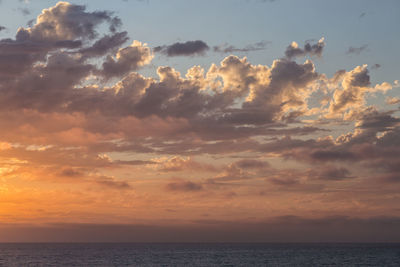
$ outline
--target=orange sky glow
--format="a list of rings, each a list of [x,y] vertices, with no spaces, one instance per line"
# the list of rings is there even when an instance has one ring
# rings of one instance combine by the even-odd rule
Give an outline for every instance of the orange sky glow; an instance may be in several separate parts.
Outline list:
[[[400,148],[399,81],[394,77],[389,80],[373,80],[374,66],[364,64],[362,57],[357,58],[359,64],[330,70],[319,69],[318,62],[325,60],[324,53],[329,47],[329,39],[321,36],[309,41],[297,40],[284,46],[271,62],[254,63],[245,53],[267,49],[269,42],[261,42],[238,49],[226,44],[214,47],[201,40],[162,45],[132,40],[124,29],[124,21],[112,12],[89,9],[79,4],[60,2],[44,8],[29,26],[21,25],[11,37],[0,39],[0,178],[0,242],[17,241],[319,241],[400,241]],[[207,64],[195,62],[213,53],[223,56]],[[191,67],[185,68],[173,62],[176,57],[185,58]],[[355,54],[364,51],[360,48],[349,52]]]

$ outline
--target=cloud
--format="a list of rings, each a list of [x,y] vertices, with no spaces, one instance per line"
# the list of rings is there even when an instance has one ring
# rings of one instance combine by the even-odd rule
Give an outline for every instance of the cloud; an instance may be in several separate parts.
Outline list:
[[[84,167],[64,167],[61,171],[53,173],[56,178],[52,182],[85,183],[92,185],[90,186],[95,186],[99,187],[103,189],[116,190],[131,190],[132,188],[130,184],[126,181],[118,179],[114,177],[103,175],[94,169],[91,170]],[[51,168],[49,168],[51,173]]]
[[[34,26],[26,29],[22,27],[17,30],[16,41],[50,42],[80,39],[94,39],[98,34],[94,27],[106,21],[109,25],[110,29],[113,29],[118,26],[120,22],[118,18],[112,17],[110,12],[103,11],[85,12],[85,6],[72,4],[65,2],[58,2],[55,6],[48,9],[44,9],[38,17]]]
[[[25,16],[32,14],[31,13],[31,11],[27,8],[18,8],[19,11]]]
[[[96,41],[91,47],[87,47],[80,50],[80,52],[83,56],[88,57],[96,57],[104,55],[109,52],[117,48],[118,48],[128,40],[127,32],[120,32],[110,35],[106,35]]]
[[[140,67],[146,65],[150,63],[153,57],[150,49],[147,45],[135,40],[130,46],[123,48],[119,49],[115,56],[116,57],[108,56],[103,64],[102,75],[107,78],[116,77],[114,76],[120,77],[132,71],[136,70]]]
[[[274,172],[270,165],[267,161],[252,159],[241,159],[243,160],[236,161],[229,164],[219,173],[212,178],[207,179],[208,183],[215,185],[215,184],[222,185],[227,185],[226,181],[227,182],[248,180],[261,177],[267,176]]]
[[[7,29],[6,27],[0,25],[0,32]]]
[[[274,184],[280,186],[288,187],[292,186],[299,185],[299,183],[298,179],[290,178],[272,178],[268,180]]]
[[[217,167],[214,166],[210,164],[207,164],[195,161],[194,159],[189,157],[187,158],[176,156],[175,157],[169,158],[165,160],[161,159],[162,160],[158,160],[159,162],[158,170],[165,172],[187,171],[205,171],[209,172],[210,171],[212,172],[217,170]]]
[[[190,127],[198,134],[208,138],[214,138],[218,135],[225,138],[265,133],[279,133],[262,126],[278,121],[282,118],[293,120],[305,112],[304,95],[310,94],[305,87],[319,77],[310,61],[300,64],[284,60],[276,60],[271,67],[251,65],[247,60],[232,56],[225,58],[219,66],[213,65],[207,73],[199,67],[194,67],[188,71],[187,77],[182,77],[180,73],[170,67],[158,67],[159,80],[144,77],[131,72],[148,63],[153,58],[150,49],[145,45],[136,41],[130,46],[117,50],[114,57],[109,54],[126,40],[126,34],[122,32],[104,36],[96,40],[89,47],[81,47],[79,40],[60,43],[60,48],[68,46],[76,51],[54,53],[47,59],[47,63],[37,65],[13,81],[13,88],[19,88],[5,95],[3,99],[4,107],[14,108],[23,103],[23,95],[32,94],[32,100],[23,104],[25,108],[37,108],[41,110],[64,112],[99,112],[105,116],[132,116],[143,119],[151,117],[184,119],[188,120],[181,126]],[[107,88],[89,86],[79,89],[75,86],[91,75],[105,78],[122,77],[114,86]],[[14,41],[3,41],[6,48],[12,49],[16,46],[26,53],[27,58],[31,57],[31,64],[45,57],[47,50],[38,49],[38,53],[26,51],[25,43],[20,46]],[[87,58],[103,56],[107,55],[99,71],[94,65],[86,63]],[[4,74],[13,70],[12,75],[16,75],[22,69],[30,66],[20,64],[13,68],[4,66]],[[202,89],[208,86],[214,87],[215,93],[211,94]],[[43,84],[41,91],[34,91],[34,87],[39,83]],[[234,102],[244,100],[241,107],[233,107]],[[223,84],[218,85],[215,81],[222,77]],[[51,88],[58,88],[48,95],[46,91]],[[260,126],[251,128],[244,126],[251,124]],[[69,69],[67,75],[61,73]],[[64,66],[58,63],[65,60]],[[4,57],[15,56],[10,53]],[[301,132],[300,128],[295,132]],[[51,95],[52,100],[48,101]]]
[[[355,154],[351,152],[345,151],[324,150],[317,150],[311,154],[311,158],[316,161],[326,161],[345,160],[356,160],[357,158]]]
[[[318,177],[319,179],[328,180],[342,180],[351,178],[355,178],[351,176],[351,172],[347,169],[343,167],[339,167],[329,166],[331,167],[327,167],[319,173]]]
[[[203,190],[203,186],[200,184],[189,181],[180,180],[182,181],[172,182],[167,184],[165,188],[169,191],[173,191],[190,192],[194,192]]]
[[[221,120],[233,124],[247,124],[260,125],[273,122],[280,119],[288,110],[294,111],[303,107],[305,103],[302,100],[307,93],[305,87],[310,83],[318,78],[318,74],[315,71],[314,65],[309,60],[302,64],[297,64],[296,62],[285,60],[275,60],[270,68],[263,66],[254,66],[248,63],[246,58],[239,59],[237,56],[229,56],[222,61],[220,67],[213,65],[207,74],[210,77],[222,77],[224,94],[242,97],[247,96],[240,109],[229,108]],[[301,91],[304,96],[299,96]]]
[[[377,64],[373,64],[371,68],[373,69],[377,69],[381,67],[381,65],[376,63]]]
[[[71,168],[65,168],[60,172],[60,176],[71,177],[79,177],[84,176],[84,172],[80,171],[82,170]]]
[[[75,49],[81,47],[83,42],[94,39],[98,34],[96,28],[104,22],[108,24],[111,31],[120,25],[120,20],[116,17],[111,16],[110,12],[103,11],[89,12],[85,12],[85,6],[71,4],[66,2],[59,2],[56,6],[46,9],[38,16],[34,25],[28,28],[20,27],[17,32],[15,40],[9,39],[4,39],[0,40],[0,68],[2,77],[6,78],[16,79],[10,76],[32,69],[34,63],[45,61],[47,53],[63,48],[70,49]]]
[[[392,116],[392,112],[378,112],[377,110],[371,109],[360,116],[362,116],[357,123],[356,126],[365,129],[372,129],[377,132],[381,132],[392,129],[396,126],[400,125],[400,119]]]
[[[354,47],[350,46],[346,52],[346,54],[354,54],[358,55],[363,52],[367,50],[368,49],[368,45],[365,44],[359,47]]]
[[[93,183],[94,183],[102,187],[108,188],[109,189],[124,190],[128,190],[132,188],[128,182],[124,181],[119,181],[111,177],[104,176],[100,176],[93,179]]]
[[[209,47],[205,42],[200,40],[195,40],[197,41],[188,41],[184,43],[182,43],[178,42],[170,45],[158,46],[153,49],[155,53],[161,53],[170,57],[179,56],[185,56],[204,55],[209,48]]]
[[[244,169],[261,169],[266,168],[270,166],[268,162],[264,161],[249,159],[244,159],[233,163],[238,167]]]
[[[245,52],[249,52],[262,50],[266,49],[266,46],[271,42],[265,41],[261,41],[253,44],[249,44],[242,48],[239,48],[232,45],[227,44],[227,43],[213,47],[213,51],[219,53],[226,53]]]
[[[332,115],[350,108],[354,109],[360,107],[364,104],[365,98],[364,98],[369,89],[368,88],[370,84],[370,79],[369,72],[367,68],[367,64],[362,66],[358,66],[349,72],[347,72],[342,76],[343,80],[341,84],[342,85],[342,89],[335,90],[332,101],[329,108]]]
[[[308,55],[313,56],[321,56],[324,48],[325,46],[324,38],[323,37],[315,44],[311,44],[308,42],[306,42],[303,49],[298,47],[298,43],[294,42],[286,48],[285,55],[288,59],[292,59],[292,58],[304,56]]]
[[[400,103],[400,98],[396,97],[390,97],[386,98],[386,103],[389,104],[396,104]]]

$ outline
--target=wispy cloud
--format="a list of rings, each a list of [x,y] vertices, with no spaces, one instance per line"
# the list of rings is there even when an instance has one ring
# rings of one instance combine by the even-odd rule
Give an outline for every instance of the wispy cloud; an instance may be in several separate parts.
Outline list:
[[[354,47],[350,46],[346,52],[346,54],[354,54],[358,55],[365,51],[367,51],[368,47],[368,45],[364,44],[366,45],[363,45],[359,47]]]
[[[232,45],[226,44],[227,43],[220,45],[212,47],[214,52],[222,53],[226,53],[245,52],[249,52],[262,50],[266,49],[266,48],[270,42],[266,41],[263,41],[252,44],[249,44],[244,47],[240,48],[237,47]]]

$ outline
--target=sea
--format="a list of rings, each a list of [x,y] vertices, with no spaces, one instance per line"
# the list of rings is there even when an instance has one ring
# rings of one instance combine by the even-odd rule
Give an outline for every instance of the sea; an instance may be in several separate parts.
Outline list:
[[[258,243],[254,244],[232,243],[2,243],[0,247],[0,266],[400,266],[400,243],[394,244],[302,244],[265,244]]]

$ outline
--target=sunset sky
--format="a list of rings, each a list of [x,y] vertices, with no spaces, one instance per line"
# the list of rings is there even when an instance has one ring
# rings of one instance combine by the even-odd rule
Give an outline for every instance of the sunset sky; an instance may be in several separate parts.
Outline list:
[[[299,242],[306,241],[400,241],[400,0],[351,0],[328,1],[266,0],[114,0],[60,2],[47,0],[1,0],[0,6],[0,242],[36,241],[193,241]]]

